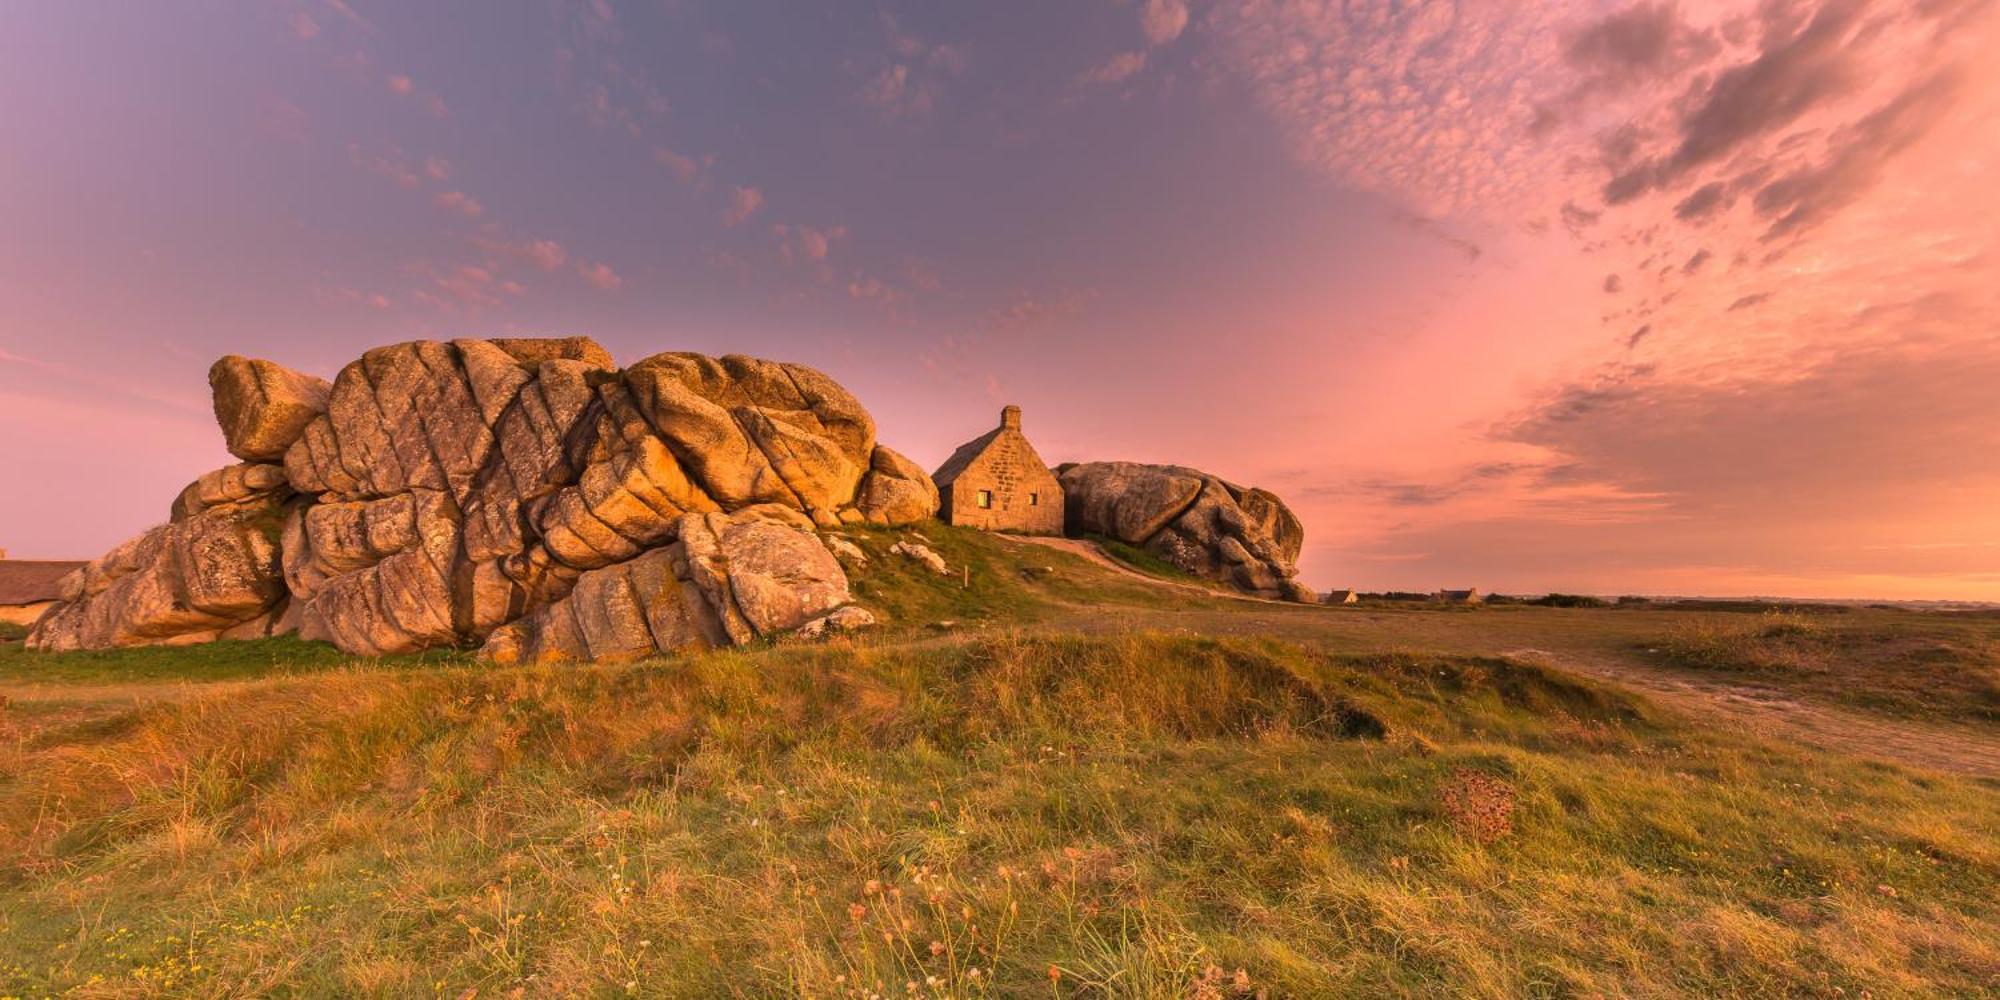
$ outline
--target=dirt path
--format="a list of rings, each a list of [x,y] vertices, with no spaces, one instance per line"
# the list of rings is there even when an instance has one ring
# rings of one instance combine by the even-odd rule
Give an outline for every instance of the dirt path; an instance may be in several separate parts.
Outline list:
[[[1709,721],[1729,723],[1763,736],[1784,735],[1814,747],[1987,778],[2000,778],[2000,739],[1967,727],[1954,727],[1882,717],[1796,699],[1763,686],[1729,684],[1627,663],[1531,648],[1505,651],[1504,656],[1546,663],[1569,672],[1598,677],[1638,690],[1666,704]]]

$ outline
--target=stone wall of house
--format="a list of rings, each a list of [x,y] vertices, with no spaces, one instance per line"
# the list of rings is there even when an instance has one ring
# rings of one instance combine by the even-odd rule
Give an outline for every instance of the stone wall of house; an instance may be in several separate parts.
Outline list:
[[[1061,483],[1039,458],[1019,429],[1018,410],[1009,406],[998,435],[949,487],[941,488],[940,509],[944,519],[951,524],[988,530],[1001,530],[1040,534],[1062,534],[1064,503]],[[981,490],[990,494],[990,507],[980,504]]]

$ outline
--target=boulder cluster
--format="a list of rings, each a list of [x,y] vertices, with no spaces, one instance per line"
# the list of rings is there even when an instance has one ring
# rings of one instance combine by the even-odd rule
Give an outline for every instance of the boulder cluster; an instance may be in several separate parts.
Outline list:
[[[52,651],[294,633],[368,655],[476,644],[493,660],[617,659],[720,645],[866,617],[848,612],[848,578],[816,532],[856,523],[909,524],[933,516],[938,492],[920,468],[876,441],[874,421],[849,392],[810,367],[737,356],[661,353],[620,370],[602,348],[586,338],[424,341],[371,349],[329,383],[265,361],[226,356],[210,372],[216,415],[236,464],[201,475],[174,500],[168,520],[65,579],[62,600],[34,626],[29,646]]]
[[[1241,487],[1204,472],[1186,467],[1122,462],[1095,462],[1060,466],[1057,470],[1065,495],[1065,531],[1070,534],[1096,534],[1142,548],[1185,571],[1263,597],[1310,603],[1318,601],[1316,592],[1294,579],[1304,531],[1299,520],[1277,496],[1263,489]]]
[[[29,647],[55,651],[295,634],[368,656],[440,647],[477,647],[492,661],[616,660],[865,625],[873,616],[851,604],[846,570],[867,556],[832,531],[851,524],[910,525],[936,516],[940,492],[921,468],[877,441],[874,421],[853,395],[811,367],[744,357],[665,352],[620,369],[601,346],[580,338],[419,341],[371,349],[328,382],[263,360],[225,356],[209,372],[216,417],[236,464],[199,475],[170,505],[169,519],[63,579],[61,598],[30,630]],[[1310,602],[1315,595],[1293,579],[1303,529],[1278,497],[1184,467],[1103,462],[1059,468],[1067,532],[1099,534],[1145,548],[1181,569],[1263,596]],[[939,554],[907,538],[890,550],[941,574],[950,573]]]

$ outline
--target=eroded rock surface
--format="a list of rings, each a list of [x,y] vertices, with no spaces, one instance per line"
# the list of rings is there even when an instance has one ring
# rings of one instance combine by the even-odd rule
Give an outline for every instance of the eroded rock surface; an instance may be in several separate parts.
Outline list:
[[[876,441],[873,420],[852,394],[813,368],[745,357],[666,352],[619,371],[608,353],[586,337],[406,342],[368,351],[328,384],[261,361],[227,357],[212,370],[217,416],[233,453],[257,460],[204,475],[173,504],[173,522],[118,550],[98,577],[134,576],[162,561],[124,552],[255,520],[265,549],[245,552],[221,576],[254,584],[260,601],[204,605],[200,614],[167,613],[140,603],[130,620],[38,630],[30,642],[73,648],[296,630],[362,655],[485,643],[497,657],[581,659],[739,642],[797,627],[847,603],[846,575],[814,532],[854,523],[907,524],[932,515],[937,492],[920,469]],[[198,556],[158,572],[205,580],[211,567]],[[61,604],[48,618],[81,622],[87,611]],[[667,604],[668,584],[685,599]]]
[[[330,387],[325,380],[295,372],[273,362],[230,355],[217,360],[209,374],[214,410],[230,453],[249,462],[280,460],[310,422],[326,410]]]
[[[818,619],[849,602],[848,581],[833,556],[789,508],[751,508],[732,514],[686,514],[676,528],[677,541],[627,561],[582,573],[568,596],[494,632],[483,646],[484,657],[502,663],[574,660],[631,660],[674,650],[712,648],[785,633]]]
[[[262,472],[270,466],[236,466],[206,474],[188,487],[174,506],[174,519],[124,543],[64,579],[61,600],[37,621],[26,640],[31,648],[56,651],[209,641],[229,630],[277,611],[287,598],[278,570],[278,536],[291,492],[283,480]]]
[[[1186,467],[1119,462],[1066,465],[1057,470],[1064,489],[1067,532],[1100,534],[1149,550],[1177,567],[1260,596],[1310,602],[1317,596],[1294,578],[1304,532],[1299,521],[1277,496],[1261,489],[1241,487],[1204,472]]]

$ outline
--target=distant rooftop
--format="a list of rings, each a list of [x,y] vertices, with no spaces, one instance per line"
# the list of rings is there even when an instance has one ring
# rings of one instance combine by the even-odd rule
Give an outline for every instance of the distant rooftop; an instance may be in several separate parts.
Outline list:
[[[59,596],[57,584],[67,574],[85,565],[80,561],[0,560],[0,605],[21,605],[53,600]]]

